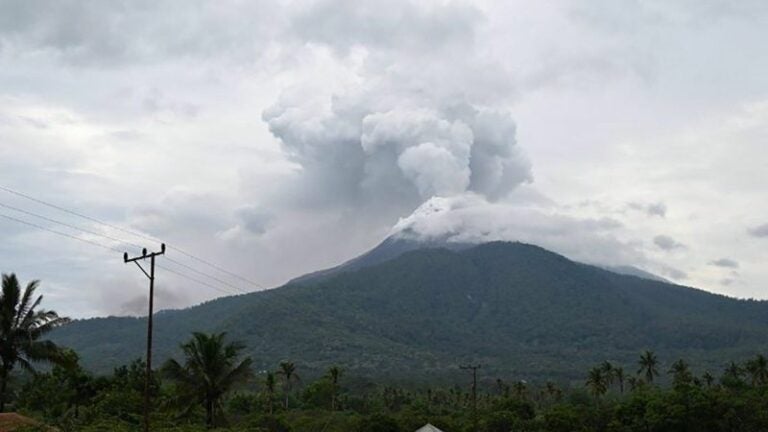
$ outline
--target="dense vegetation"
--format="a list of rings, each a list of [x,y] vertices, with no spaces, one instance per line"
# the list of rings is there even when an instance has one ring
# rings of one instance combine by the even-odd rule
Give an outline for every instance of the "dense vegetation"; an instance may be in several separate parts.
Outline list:
[[[740,364],[730,364],[716,375],[708,372],[695,373],[683,359],[664,364],[654,353],[646,352],[634,363],[621,366],[604,361],[586,372],[582,381],[571,388],[553,382],[533,383],[497,379],[478,389],[476,413],[472,408],[471,377],[465,374],[465,385],[447,387],[416,385],[394,386],[381,382],[361,386],[346,382],[343,368],[333,366],[324,376],[312,381],[292,380],[285,373],[287,366],[295,378],[301,367],[289,362],[237,382],[235,387],[225,380],[212,380],[219,385],[212,391],[220,397],[215,404],[215,417],[210,414],[211,403],[202,398],[189,398],[189,387],[203,389],[211,383],[202,375],[188,376],[181,381],[171,378],[168,364],[154,375],[151,388],[153,400],[152,431],[204,431],[207,424],[219,431],[324,432],[412,432],[428,422],[448,432],[508,432],[512,431],[559,432],[587,431],[644,432],[689,431],[768,431],[768,363],[764,357],[757,356]],[[138,431],[141,423],[144,364],[138,360],[129,365],[116,368],[111,375],[93,376],[77,366],[55,366],[52,371],[28,377],[19,384],[14,408],[65,431]],[[219,343],[214,352],[226,352],[220,335],[198,335],[186,345]],[[228,363],[230,372],[249,362],[239,358],[229,363],[221,359],[209,363],[207,369]],[[187,361],[198,357],[187,350]],[[669,384],[658,385],[659,377]]]
[[[32,301],[37,282],[22,290],[14,277],[6,276],[0,298],[0,337],[3,343],[4,393],[9,408],[45,423],[25,430],[98,431],[135,431],[141,428],[144,390],[148,389],[152,401],[151,422],[153,431],[181,432],[210,430],[280,432],[412,432],[428,422],[448,432],[567,432],[768,431],[768,359],[757,353],[714,369],[702,363],[670,358],[645,349],[628,360],[600,360],[581,371],[576,381],[557,376],[525,382],[526,373],[500,374],[492,364],[482,363],[477,388],[470,375],[455,364],[443,367],[455,374],[455,385],[426,375],[419,380],[371,375],[370,381],[348,373],[348,363],[336,362],[318,375],[305,362],[284,360],[260,368],[265,361],[246,354],[255,352],[225,333],[193,332],[179,347],[178,354],[153,371],[145,388],[145,364],[140,359],[114,369],[110,374],[95,374],[82,367],[77,353],[40,338],[50,329],[67,321],[53,312],[38,309],[41,299]],[[493,315],[488,301],[494,299],[515,314],[524,309],[505,303],[506,299],[465,278],[465,302],[454,292],[410,294],[415,302],[433,301],[435,309],[471,314],[462,321],[473,324]],[[412,287],[431,280],[416,270],[437,263],[450,279],[463,277],[463,253],[432,251],[402,258],[419,263],[409,275],[396,275],[396,281],[415,276]],[[731,300],[661,284],[667,292],[650,292],[663,298],[674,308],[681,292],[696,311],[709,311],[713,305],[727,308]],[[329,291],[346,278],[350,282],[342,288],[359,303],[370,293],[356,286],[354,277],[369,276],[360,271],[331,277],[317,285],[288,287],[288,291],[304,293],[319,289]],[[434,328],[428,320],[404,323],[400,331],[419,322],[426,333],[410,329],[410,337],[426,342]],[[491,264],[498,251],[477,248],[476,264]],[[584,266],[575,265],[595,280],[609,280],[617,276]],[[607,291],[598,292],[601,297],[635,301],[631,295],[649,294]],[[383,314],[393,307],[411,307],[397,302],[397,296],[387,302],[373,296]],[[53,367],[42,373],[26,366],[46,359]],[[567,288],[581,290],[586,305],[596,298],[578,284]],[[684,343],[667,334],[659,338],[659,345]],[[469,348],[479,347],[460,334],[457,339],[442,343],[466,343]],[[397,259],[372,271],[395,271]],[[554,255],[555,262],[571,270],[575,264]],[[561,328],[566,335],[576,336],[581,329]],[[746,315],[745,303],[731,303]],[[594,359],[602,355],[596,347],[590,354]],[[741,324],[757,321],[748,315]],[[514,365],[519,371],[534,365]],[[523,297],[529,301],[536,296],[529,292]],[[555,274],[547,283],[557,286]],[[322,304],[321,296],[314,296],[313,302]],[[557,307],[556,296],[546,298]],[[534,248],[546,258],[553,255]],[[379,335],[386,340],[386,328]],[[761,303],[746,303],[750,308]]]
[[[387,381],[459,384],[456,365],[468,361],[484,363],[486,376],[514,376],[528,380],[581,381],[584,370],[605,359],[624,364],[634,362],[638,352],[652,347],[661,358],[684,358],[702,367],[715,369],[731,359],[745,358],[768,349],[768,303],[737,300],[686,287],[619,274],[575,262],[534,246],[516,243],[491,243],[459,250],[425,249],[402,252],[408,248],[375,251],[343,268],[310,277],[274,290],[217,300],[185,310],[160,312],[156,319],[155,351],[160,360],[181,356],[180,345],[191,332],[227,332],[232,338],[243,342],[256,370],[267,370],[287,357],[302,365],[302,378],[315,379],[336,363],[344,366],[348,380],[366,377]],[[144,319],[115,317],[78,321],[57,330],[51,338],[78,351],[86,368],[105,374],[128,358],[139,358],[144,350]]]
[[[39,309],[43,296],[34,296],[40,281],[32,281],[22,289],[21,285],[15,274],[2,274],[2,291],[0,291],[0,412],[4,411],[7,398],[8,386],[12,372],[18,367],[30,372],[34,372],[34,362],[49,361],[64,365],[73,357],[68,353],[49,341],[40,339],[47,333],[68,321],[66,318],[59,317],[56,312]]]

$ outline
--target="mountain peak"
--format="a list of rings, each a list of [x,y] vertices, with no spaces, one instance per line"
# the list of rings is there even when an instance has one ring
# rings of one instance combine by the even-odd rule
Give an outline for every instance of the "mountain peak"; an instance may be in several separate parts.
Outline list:
[[[357,270],[379,264],[396,258],[407,252],[424,249],[445,249],[453,251],[460,251],[478,246],[491,245],[504,246],[515,245],[536,249],[555,255],[560,255],[539,246],[521,242],[498,240],[479,243],[462,242],[452,241],[450,236],[429,237],[413,236],[408,234],[408,227],[403,230],[391,235],[385,239],[374,248],[361,255],[336,266],[303,275],[291,280],[289,283],[300,283],[313,282],[345,272]],[[650,280],[669,283],[666,279],[632,266],[605,266],[597,264],[598,267],[617,274],[633,276]]]

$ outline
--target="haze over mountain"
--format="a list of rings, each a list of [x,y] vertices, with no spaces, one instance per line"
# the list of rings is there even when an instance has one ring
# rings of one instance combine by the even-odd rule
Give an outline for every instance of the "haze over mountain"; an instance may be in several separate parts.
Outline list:
[[[277,289],[218,299],[188,309],[159,312],[155,322],[155,351],[158,361],[178,353],[178,345],[193,331],[226,331],[235,339],[244,342],[259,368],[272,368],[281,360],[290,359],[309,375],[336,363],[355,375],[426,379],[433,376],[451,380],[460,361],[481,362],[485,375],[532,379],[581,379],[586,367],[606,359],[633,366],[641,349],[655,350],[665,366],[680,356],[715,371],[730,359],[741,359],[768,348],[768,303],[738,300],[687,287],[620,274],[574,261],[536,246],[520,243],[498,242],[453,248],[416,248],[414,243],[390,241],[337,269],[302,278]],[[76,321],[55,332],[54,341],[78,350],[86,366],[102,372],[144,354],[145,319],[111,317]]]

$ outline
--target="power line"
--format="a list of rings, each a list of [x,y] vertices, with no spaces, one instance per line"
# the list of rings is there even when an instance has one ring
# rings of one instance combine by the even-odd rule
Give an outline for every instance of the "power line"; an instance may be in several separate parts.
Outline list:
[[[100,220],[65,208],[36,198],[31,196],[0,185],[0,190],[7,192],[12,194],[32,201],[69,214],[109,227],[116,230],[142,238],[151,241],[155,242],[159,240],[140,233],[117,226]]]
[[[4,214],[0,213],[0,217],[25,225],[44,231],[71,239],[75,240],[113,252],[122,253],[122,250],[80,237],[56,230],[28,221]],[[215,290],[230,295],[237,294],[200,280],[166,267],[157,265],[158,267],[169,272],[186,279]],[[197,271],[199,274],[205,274],[201,272]],[[209,277],[213,276],[207,275]]]
[[[166,260],[200,275],[207,277],[223,285],[225,285],[235,290],[240,293],[247,293],[247,292],[236,286],[218,278],[200,271],[177,260],[170,258],[166,256]]]
[[[98,219],[37,198],[10,188],[0,185],[0,190],[66,213],[72,215],[85,219],[121,232],[153,242],[163,242],[160,239],[115,225]],[[265,288],[260,284],[226,269],[218,265],[190,253],[178,247],[168,244],[168,248],[208,266],[218,271],[262,289]]]
[[[38,224],[0,213],[0,217],[25,225],[44,231],[71,239],[86,243],[112,252],[123,253],[123,251],[117,248],[104,245],[100,243],[46,227]],[[227,295],[235,295],[239,293],[234,293],[222,288],[170,268],[158,264],[157,267],[164,270],[205,287],[212,289]],[[293,313],[288,304],[279,302],[272,306],[285,310],[287,314]],[[281,291],[272,289],[274,290],[269,290],[272,295],[285,299],[289,299]],[[2,186],[0,186],[0,190],[3,190]],[[201,274],[205,273],[197,271]]]
[[[57,224],[89,234],[101,237],[123,244],[133,246],[139,249],[143,249],[140,245],[100,233],[89,230],[73,225],[32,212],[2,203],[0,201],[0,207],[6,208],[34,217],[53,223]],[[239,287],[221,279],[201,271],[172,258],[165,256],[166,260],[171,262],[179,266],[187,269],[197,274],[211,279],[223,285],[229,286],[231,288],[240,293],[248,293]],[[118,252],[120,251],[116,249],[112,249]]]
[[[1,217],[29,226],[72,239],[91,244],[91,245],[106,249],[115,252],[123,252],[119,249],[111,247],[79,237],[52,229],[30,222],[10,216],[4,214],[0,214],[0,218]]]
[[[231,295],[236,294],[231,292],[207,283],[198,279],[194,278],[182,273],[176,271],[167,267],[161,265],[157,265],[157,267],[171,273],[183,278],[197,283],[216,290],[225,294]]]
[[[57,220],[12,206],[0,202],[0,207],[2,207],[21,213],[53,223],[57,224],[89,234],[101,237],[120,243],[136,247],[140,249],[143,247],[140,245],[120,239],[96,232],[92,231]]]
[[[207,265],[221,272],[229,275],[240,280],[248,283],[258,288],[263,289],[263,285],[241,276],[235,273],[229,271],[213,263],[204,260],[183,250],[173,246],[169,245],[168,248],[197,261]]]

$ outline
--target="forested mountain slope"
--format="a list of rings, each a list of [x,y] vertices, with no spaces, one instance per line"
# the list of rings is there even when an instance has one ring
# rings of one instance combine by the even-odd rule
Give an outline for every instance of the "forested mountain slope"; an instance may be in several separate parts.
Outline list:
[[[695,289],[615,273],[573,261],[538,247],[519,243],[497,242],[459,249],[415,249],[388,260],[296,282],[277,289],[215,300],[192,308],[158,313],[155,322],[155,352],[159,361],[177,352],[178,345],[193,331],[226,331],[234,338],[244,342],[259,368],[273,368],[279,360],[289,359],[311,374],[336,363],[353,374],[394,378],[446,378],[455,375],[458,363],[468,361],[484,364],[484,374],[531,379],[581,379],[588,366],[607,359],[633,368],[640,350],[652,349],[668,364],[682,356],[694,364],[715,369],[730,359],[739,360],[768,349],[768,302],[737,300]],[[144,355],[145,319],[109,317],[72,322],[54,334],[55,341],[78,350],[86,366],[102,371]]]

